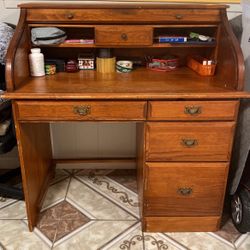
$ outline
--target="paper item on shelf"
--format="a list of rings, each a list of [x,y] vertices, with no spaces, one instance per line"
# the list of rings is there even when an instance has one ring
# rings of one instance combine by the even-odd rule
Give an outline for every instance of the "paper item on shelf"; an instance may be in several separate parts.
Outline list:
[[[159,43],[183,43],[187,42],[187,37],[179,36],[159,36],[157,39]]]
[[[74,43],[89,44],[94,44],[94,40],[92,39],[69,39],[65,40],[65,43]]]

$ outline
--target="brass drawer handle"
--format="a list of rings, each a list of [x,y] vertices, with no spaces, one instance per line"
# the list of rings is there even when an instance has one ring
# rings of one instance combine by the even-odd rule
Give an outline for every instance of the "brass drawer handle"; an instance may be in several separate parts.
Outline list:
[[[91,112],[91,106],[89,105],[85,105],[81,106],[74,106],[73,108],[73,112],[76,114],[83,116],[89,115]]]
[[[197,115],[202,113],[202,107],[198,106],[185,106],[184,111],[185,114],[193,115]]]
[[[74,14],[72,13],[67,13],[66,16],[68,19],[73,19],[74,18]]]
[[[192,188],[188,187],[184,187],[182,188],[178,188],[177,193],[184,196],[188,196],[192,194],[193,191]]]
[[[183,19],[183,15],[179,14],[177,14],[175,15],[176,19],[181,20],[179,19]]]
[[[180,141],[182,142],[180,143],[186,147],[190,147],[188,148],[194,147],[198,145],[198,140],[194,139],[183,139]]]
[[[128,40],[128,37],[126,33],[122,33],[121,35],[121,39],[125,41]]]

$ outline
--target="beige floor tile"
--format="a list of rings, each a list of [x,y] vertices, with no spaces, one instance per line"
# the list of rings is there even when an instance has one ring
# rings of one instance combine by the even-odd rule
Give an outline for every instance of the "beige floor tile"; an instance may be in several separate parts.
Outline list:
[[[94,250],[101,249],[103,245],[107,244],[108,242],[128,228],[133,225],[134,221],[96,221],[75,234],[71,237],[67,239],[67,237],[61,240],[56,243],[53,249],[58,250]]]
[[[43,208],[45,208],[54,204],[58,202],[63,200],[65,198],[67,190],[69,184],[70,178],[68,178],[64,180],[55,184],[50,186],[46,195],[45,199],[43,203]]]
[[[89,185],[94,189],[101,193],[105,196],[111,199],[117,204],[121,206],[128,211],[138,218],[139,218],[139,212],[138,195],[124,186],[107,177],[103,176],[95,176],[93,177],[83,176],[81,177],[77,177],[80,179],[85,183]]]
[[[231,247],[206,233],[166,233],[167,236],[178,242],[184,246],[192,250],[230,250],[234,248],[232,247]]]
[[[250,233],[248,233],[248,235],[241,245],[236,249],[238,250],[249,250],[250,248]]]
[[[141,228],[141,224],[142,223],[138,222],[124,232],[119,236],[115,238],[106,245],[101,248],[100,250],[113,250],[122,249],[129,250],[127,249],[134,250],[143,250],[143,238]]]
[[[136,218],[109,200],[98,193],[92,190],[92,189],[81,182],[73,178],[70,185],[68,192],[67,197],[73,201],[79,206],[95,217],[96,219],[103,220],[136,220]]]
[[[24,219],[26,216],[26,210],[24,201],[18,201],[14,203],[5,207],[1,209],[0,210],[0,219]]]
[[[15,199],[5,198],[4,198],[0,196],[0,209],[9,205],[16,202],[16,200]]]
[[[28,230],[27,226],[23,221],[19,220],[1,220],[0,223],[0,241],[2,245],[7,250],[44,250],[51,249],[34,233],[30,233]]]
[[[173,250],[185,250],[186,248],[180,245],[169,238],[165,235],[161,233],[144,233],[144,242],[145,250],[166,250],[164,249]]]
[[[55,176],[53,180],[52,179],[51,184],[53,184],[59,182],[59,181],[64,179],[70,176],[72,171],[72,170],[56,169]]]

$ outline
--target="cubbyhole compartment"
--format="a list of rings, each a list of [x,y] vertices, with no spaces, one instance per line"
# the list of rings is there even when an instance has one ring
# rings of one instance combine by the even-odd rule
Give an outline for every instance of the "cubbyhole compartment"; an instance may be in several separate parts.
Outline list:
[[[66,39],[63,43],[57,44],[38,45],[32,44],[33,47],[93,47],[95,43],[95,30],[93,26],[77,25],[77,26],[57,25],[52,24],[50,25],[46,24],[48,25],[35,25],[30,26],[30,33],[32,28],[39,28],[43,27],[45,28],[54,27],[63,30],[66,34],[67,38]]]
[[[154,45],[155,45],[159,44],[163,46],[167,44],[169,44],[181,46],[185,45],[190,46],[200,45],[201,46],[212,46],[210,47],[216,46],[216,42],[218,34],[218,26],[212,25],[204,27],[205,26],[194,26],[188,25],[184,27],[174,26],[155,26],[154,29],[154,35],[153,33],[154,41]],[[207,41],[206,41],[196,38],[191,38],[189,34],[194,33],[211,38]]]

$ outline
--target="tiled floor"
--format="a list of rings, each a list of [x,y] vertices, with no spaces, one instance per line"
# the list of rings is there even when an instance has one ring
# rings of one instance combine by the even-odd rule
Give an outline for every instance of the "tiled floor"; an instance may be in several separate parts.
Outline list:
[[[250,250],[250,234],[240,235],[229,220],[220,231],[215,233],[142,233],[139,217],[136,189],[135,173],[131,170],[102,170],[90,171],[86,170],[74,171],[57,170],[57,174],[51,185],[45,200],[41,214],[39,223],[33,233],[28,232],[24,202],[8,199],[4,201],[0,201],[0,249],[15,250],[43,250],[47,249],[88,250],[106,249],[113,250],[162,250],[166,249],[171,250],[185,249],[200,250],[224,250],[229,249]]]

